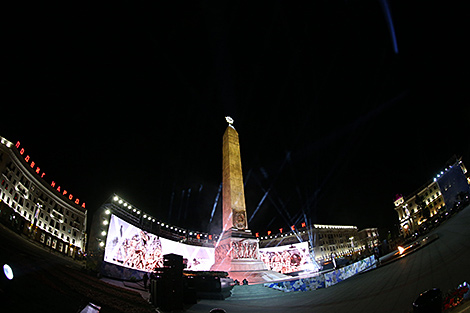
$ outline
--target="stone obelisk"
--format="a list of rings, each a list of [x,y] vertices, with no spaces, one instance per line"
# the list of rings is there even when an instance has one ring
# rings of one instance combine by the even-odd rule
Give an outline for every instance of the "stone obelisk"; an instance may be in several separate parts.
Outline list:
[[[246,231],[251,234],[248,229],[246,214],[246,209],[244,193],[243,176],[242,172],[239,139],[238,133],[233,126],[233,119],[227,117],[229,124],[223,136],[223,231]]]
[[[211,269],[212,270],[228,272],[230,277],[241,281],[245,278],[251,283],[264,282],[282,278],[286,276],[267,270],[266,265],[261,261],[259,253],[259,244],[258,239],[254,237],[248,227],[246,215],[246,211],[240,150],[238,133],[233,126],[233,119],[227,116],[226,119],[229,124],[223,136],[223,195],[222,234],[215,248],[215,262]]]

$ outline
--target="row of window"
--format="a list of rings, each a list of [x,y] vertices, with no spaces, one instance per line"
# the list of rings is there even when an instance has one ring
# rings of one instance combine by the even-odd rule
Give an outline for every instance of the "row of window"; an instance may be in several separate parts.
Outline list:
[[[339,247],[334,246],[330,246],[320,247],[320,251],[327,251],[334,252],[340,249],[348,249],[352,248],[351,244],[349,243],[347,244],[340,244]]]
[[[10,187],[10,184],[3,178],[0,184],[9,194],[13,196],[13,200],[21,206],[24,206],[24,202],[26,202],[26,208],[33,210],[34,203],[38,203],[38,199],[33,195],[31,201],[24,201],[23,196],[15,191],[13,194],[13,187]],[[65,211],[65,215],[70,217],[75,220],[78,224],[82,225],[82,221],[83,219],[66,209],[63,208],[56,203],[53,206],[54,210],[63,215]],[[46,207],[47,213],[51,213],[51,207]],[[17,184],[15,178],[13,181],[13,185]],[[72,221],[70,221],[70,226],[72,226]],[[38,197],[41,198],[41,196]],[[8,199],[9,201],[9,196]]]
[[[67,227],[58,221],[54,221],[52,218],[49,220],[48,216],[45,216],[44,221],[42,218],[44,213],[41,213],[36,225],[42,229],[46,230],[46,231],[59,237],[70,243],[70,236],[73,236],[71,243],[75,244],[77,236],[77,230]],[[33,214],[26,210],[22,210],[20,214],[21,214],[30,222],[33,218]],[[18,212],[20,209],[18,206]],[[60,235],[58,234],[61,230]]]
[[[73,252],[73,251],[71,248],[69,249],[68,245],[61,242],[58,242],[57,239],[54,239],[49,236],[47,236],[47,241],[46,239],[46,235],[43,233],[42,233],[40,238],[40,242],[46,244],[46,246],[49,246],[60,251],[61,252],[65,252],[63,253],[70,255],[68,256],[72,256]]]
[[[37,226],[46,231],[57,236],[66,241],[75,244],[77,237],[77,230],[72,228],[73,224],[73,220],[69,221],[65,218],[63,224],[51,218],[49,220],[51,209],[47,207],[47,211],[49,214],[44,215],[45,211],[41,210],[38,217]],[[33,218],[34,211],[33,204],[26,200],[26,204],[24,207],[24,200],[17,192],[13,192],[13,189],[3,178],[1,182],[2,189],[0,189],[0,199],[14,209],[16,204],[16,210],[21,214],[30,222]],[[68,221],[69,223],[70,227],[66,227]],[[73,213],[70,216],[75,217]],[[14,196],[11,200],[10,196]]]

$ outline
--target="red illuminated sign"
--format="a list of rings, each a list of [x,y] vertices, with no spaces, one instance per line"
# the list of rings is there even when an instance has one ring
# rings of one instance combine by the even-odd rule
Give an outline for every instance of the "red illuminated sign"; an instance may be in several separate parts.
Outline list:
[[[42,179],[45,175],[45,173],[41,171],[40,167],[36,167],[36,169],[34,170],[37,174],[41,174],[40,178],[41,177]],[[19,140],[15,145],[19,150],[20,155],[24,155],[25,151],[24,148],[19,149],[20,144]],[[27,154],[24,158],[27,163],[30,161],[30,156],[28,155]],[[31,161],[30,166],[33,170],[36,165],[34,161]]]
[[[60,186],[55,187],[57,182],[53,181],[52,180],[51,187],[55,188],[59,193],[60,193],[71,201],[73,201],[75,204],[80,205],[80,202],[79,198],[74,198],[73,194],[69,193],[64,189],[62,192]],[[24,158],[25,162],[29,164],[29,165],[33,170],[35,172],[42,178],[44,178],[45,174],[45,173],[41,171],[40,167],[33,161],[32,161],[30,156],[28,155],[27,154]],[[18,140],[15,146],[19,150],[19,154],[23,156],[25,153],[25,149],[23,148],[20,149],[20,143]],[[82,202],[81,205],[82,208],[85,208],[85,202]]]

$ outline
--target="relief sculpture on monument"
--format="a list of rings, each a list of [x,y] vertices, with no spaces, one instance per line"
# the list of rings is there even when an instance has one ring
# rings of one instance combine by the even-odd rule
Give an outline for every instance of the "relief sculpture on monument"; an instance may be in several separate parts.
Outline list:
[[[237,229],[242,230],[246,228],[246,222],[245,211],[236,211],[234,214],[233,219],[233,223]]]
[[[230,244],[220,244],[216,247],[215,252],[215,263],[220,263],[229,255],[230,251]]]

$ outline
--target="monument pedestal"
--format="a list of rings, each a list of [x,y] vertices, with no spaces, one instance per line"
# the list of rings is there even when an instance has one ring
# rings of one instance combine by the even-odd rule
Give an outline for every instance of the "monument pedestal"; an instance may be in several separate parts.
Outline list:
[[[247,279],[249,283],[260,283],[269,282],[275,280],[285,279],[287,276],[267,269],[266,264],[260,259],[259,250],[259,244],[257,239],[252,236],[250,230],[243,231],[233,229],[223,232],[221,240],[218,243],[215,249],[215,263],[210,269],[214,271],[223,271],[228,272],[230,277],[235,280],[236,279],[241,283],[243,279]]]

